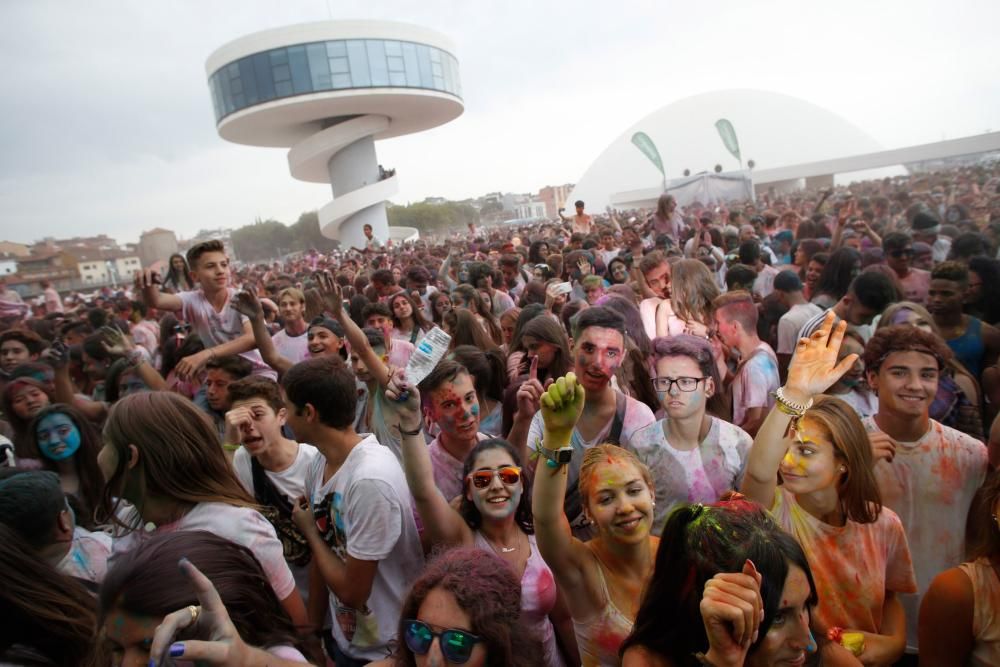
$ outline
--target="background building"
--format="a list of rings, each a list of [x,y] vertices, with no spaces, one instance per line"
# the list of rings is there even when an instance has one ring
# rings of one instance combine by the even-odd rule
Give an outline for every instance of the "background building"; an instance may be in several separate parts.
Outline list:
[[[374,141],[412,133],[442,125],[463,113],[458,63],[452,43],[441,34],[415,25],[378,21],[332,21],[296,25],[257,33],[229,42],[209,56],[206,67],[219,136],[240,144],[289,148],[288,161],[292,177],[305,181],[330,184],[335,198],[318,211],[321,233],[354,248],[364,246],[363,225],[370,224],[383,242],[390,237],[384,202],[399,190],[394,169],[380,165],[375,153]],[[406,228],[393,235],[400,239],[412,237],[415,230]]]
[[[178,252],[178,243],[175,233],[171,230],[160,228],[156,228],[142,232],[138,245],[138,254],[143,266],[148,267],[159,261],[166,261],[173,254]]]

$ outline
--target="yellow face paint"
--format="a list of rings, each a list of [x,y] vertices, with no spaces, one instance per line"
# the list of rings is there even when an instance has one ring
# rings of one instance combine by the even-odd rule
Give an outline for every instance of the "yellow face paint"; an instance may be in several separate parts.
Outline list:
[[[787,469],[794,474],[800,475],[804,475],[806,471],[806,463],[803,457],[796,454],[790,449],[789,449],[783,459],[783,463]]]

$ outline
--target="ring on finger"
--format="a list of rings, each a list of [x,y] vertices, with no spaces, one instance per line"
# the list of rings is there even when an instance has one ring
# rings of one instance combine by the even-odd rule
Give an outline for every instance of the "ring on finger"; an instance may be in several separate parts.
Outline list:
[[[201,606],[191,605],[186,608],[191,616],[191,625],[196,624],[200,615],[201,611]]]

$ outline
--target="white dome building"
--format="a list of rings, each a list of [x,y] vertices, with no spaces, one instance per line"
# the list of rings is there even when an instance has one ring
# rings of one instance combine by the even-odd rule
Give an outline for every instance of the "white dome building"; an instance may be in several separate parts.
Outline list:
[[[732,122],[738,137],[744,168],[749,159],[755,162],[754,181],[771,169],[879,151],[883,148],[869,135],[847,120],[821,107],[787,95],[757,90],[726,90],[691,96],[668,105],[650,114],[625,131],[602,152],[578,181],[567,201],[583,200],[591,212],[635,198],[621,194],[640,190],[648,195],[662,192],[663,177],[654,165],[630,140],[636,132],[645,132],[655,144],[660,154],[667,180],[682,178],[685,168],[693,174],[712,170],[717,163],[727,172],[737,171],[741,165],[726,149],[715,126],[717,120],[725,118]]]

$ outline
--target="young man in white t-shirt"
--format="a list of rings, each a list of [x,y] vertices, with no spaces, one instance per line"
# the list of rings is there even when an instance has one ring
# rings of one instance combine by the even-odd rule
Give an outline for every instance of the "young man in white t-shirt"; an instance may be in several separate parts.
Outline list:
[[[424,559],[411,499],[402,468],[393,453],[370,434],[362,438],[353,428],[357,396],[354,376],[339,357],[327,356],[304,361],[291,368],[282,378],[288,422],[298,440],[311,442],[321,453],[305,477],[306,496],[294,507],[293,521],[308,541],[313,560],[309,616],[318,628],[327,614],[322,585],[329,590],[329,612],[333,620],[332,639],[327,651],[338,665],[358,666],[389,657],[398,642],[397,631],[402,602],[423,567]]]
[[[732,400],[732,421],[753,437],[774,404],[773,394],[780,386],[777,358],[769,345],[761,340],[757,333],[758,310],[750,293],[742,291],[724,293],[716,298],[713,305],[716,335],[713,341],[738,352],[739,361],[735,372],[726,374],[725,382],[731,388]],[[723,354],[717,354],[716,358],[725,358]]]
[[[249,321],[232,307],[230,302],[237,290],[230,285],[231,278],[229,260],[221,241],[214,240],[197,244],[187,251],[187,259],[192,275],[200,286],[196,290],[170,294],[161,292],[159,288],[160,277],[149,269],[136,273],[136,289],[141,289],[147,306],[163,311],[180,312],[182,319],[191,324],[205,346],[204,351],[182,358],[174,370],[183,381],[196,378],[209,360],[222,356],[238,354],[247,358],[254,366],[254,373],[276,379],[275,371],[265,364],[257,351]]]
[[[584,451],[599,444],[612,443],[627,447],[635,432],[655,421],[653,413],[647,406],[615,389],[610,382],[625,358],[625,320],[618,312],[600,305],[581,311],[574,324],[574,371],[585,392],[585,402],[582,414],[571,436],[571,444],[575,451],[568,468],[569,474],[565,508],[576,537],[583,539],[590,536],[590,530],[582,510],[582,502],[578,487],[579,473]],[[528,380],[522,384],[517,395],[518,409],[508,439],[514,446],[520,448],[523,462],[532,460],[531,453],[540,449],[543,433],[543,422],[539,407],[543,388],[536,376],[537,369],[534,363]]]
[[[658,338],[652,343],[656,361],[656,377],[652,380],[666,418],[637,430],[626,444],[651,471],[656,493],[653,533],[659,535],[668,516],[678,504],[699,503],[709,504],[717,502],[725,492],[737,488],[744,471],[748,454],[753,441],[750,435],[737,426],[709,415],[706,410],[708,401],[718,390],[718,375],[711,346],[705,339],[685,334]]]
[[[984,482],[988,468],[987,449],[982,442],[929,418],[929,408],[935,398],[941,373],[952,356],[951,349],[937,336],[909,324],[880,328],[866,345],[864,359],[869,384],[880,400],[876,416],[863,419],[877,461],[874,471],[884,505],[897,513],[906,531],[917,582],[917,594],[899,596],[906,614],[907,636],[907,653],[917,653],[918,615],[921,599],[936,575],[965,561],[966,524],[975,494]]]
[[[286,438],[282,434],[287,412],[277,384],[265,378],[252,376],[230,384],[228,390],[232,408],[225,414],[226,430],[223,447],[233,451],[233,467],[242,484],[256,499],[264,516],[274,527],[284,548],[284,554],[304,600],[308,600],[308,566],[311,554],[307,542],[292,520],[292,510],[299,498],[306,495],[305,484],[306,474],[320,454],[315,447]]]
[[[283,328],[272,336],[272,341],[278,353],[293,363],[297,363],[305,359],[309,356],[307,333],[308,327],[304,318],[305,306],[305,297],[301,289],[290,287],[281,291],[279,295],[278,307],[283,321]]]

